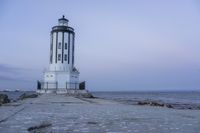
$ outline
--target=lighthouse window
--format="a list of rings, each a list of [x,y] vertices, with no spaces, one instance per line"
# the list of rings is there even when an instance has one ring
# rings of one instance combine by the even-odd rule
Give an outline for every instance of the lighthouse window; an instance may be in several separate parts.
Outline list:
[[[61,54],[58,54],[58,59],[60,62],[61,58]]]
[[[65,49],[67,49],[67,43],[65,43]]]
[[[64,58],[65,56],[65,61],[67,61],[67,54],[65,54],[65,55]]]
[[[59,42],[58,49],[61,49],[61,42]]]

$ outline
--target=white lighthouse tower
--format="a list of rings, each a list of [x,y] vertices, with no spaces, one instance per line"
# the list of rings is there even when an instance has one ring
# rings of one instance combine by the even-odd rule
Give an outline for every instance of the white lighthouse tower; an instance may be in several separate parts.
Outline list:
[[[52,26],[51,34],[50,49],[49,66],[48,70],[44,72],[44,77],[43,81],[39,82],[38,83],[38,90],[39,92],[48,93],[54,93],[52,92],[61,93],[66,92],[70,90],[77,90],[86,88],[84,83],[80,84],[79,81],[79,71],[75,68],[74,64],[75,44],[75,33],[73,28],[68,26],[68,21],[63,14],[63,18],[58,19],[58,25],[53,27]]]

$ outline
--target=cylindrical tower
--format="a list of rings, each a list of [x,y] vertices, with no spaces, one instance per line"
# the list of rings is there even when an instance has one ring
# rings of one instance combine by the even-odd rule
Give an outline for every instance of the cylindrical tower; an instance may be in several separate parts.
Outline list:
[[[62,18],[58,19],[58,25],[53,27],[52,28],[51,32],[50,53],[50,63],[49,68],[48,70],[44,72],[44,79],[42,88],[46,90],[53,91],[62,91],[68,89],[78,89],[79,87],[79,73],[77,69],[75,68],[74,63],[74,54],[75,36],[74,29],[68,26],[68,20],[63,16]]]
[[[58,20],[58,25],[53,27],[52,28],[51,34],[50,51],[50,65],[49,70],[52,71],[72,71],[72,70],[74,67],[74,47],[75,35],[74,30],[73,28],[68,26],[68,21],[63,14],[63,17],[59,19]]]

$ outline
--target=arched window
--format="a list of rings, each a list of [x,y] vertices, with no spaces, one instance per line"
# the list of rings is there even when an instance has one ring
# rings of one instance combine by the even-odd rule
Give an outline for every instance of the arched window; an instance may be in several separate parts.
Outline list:
[[[65,49],[67,49],[67,43],[65,43]]]
[[[59,42],[58,49],[61,49],[61,42]]]
[[[65,54],[64,57],[65,61],[67,61],[67,54]]]
[[[61,54],[58,54],[58,61],[62,60],[61,59]]]

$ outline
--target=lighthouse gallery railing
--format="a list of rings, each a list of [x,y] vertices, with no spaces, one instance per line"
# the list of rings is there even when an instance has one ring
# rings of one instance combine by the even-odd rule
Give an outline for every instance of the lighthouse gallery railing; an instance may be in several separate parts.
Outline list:
[[[60,88],[58,85],[58,82],[49,82],[37,81],[37,88],[38,90],[45,89],[49,90],[53,89],[51,90],[64,89],[77,89],[84,90],[85,88],[85,81],[79,83],[67,82],[65,83],[65,87]]]

